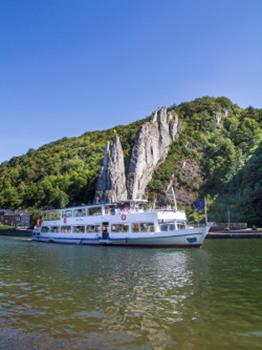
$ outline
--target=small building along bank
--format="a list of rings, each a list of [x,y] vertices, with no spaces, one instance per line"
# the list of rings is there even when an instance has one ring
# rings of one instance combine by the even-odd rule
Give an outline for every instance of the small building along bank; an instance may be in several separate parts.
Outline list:
[[[6,225],[15,227],[28,228],[30,225],[30,215],[28,212],[24,211],[15,211],[0,209],[0,223]]]

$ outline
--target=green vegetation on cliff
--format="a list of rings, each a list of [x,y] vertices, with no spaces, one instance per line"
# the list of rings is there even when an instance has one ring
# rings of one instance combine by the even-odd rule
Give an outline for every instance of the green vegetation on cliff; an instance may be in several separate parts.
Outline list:
[[[35,208],[52,207],[56,208],[92,201],[94,193],[96,179],[102,166],[104,146],[114,135],[114,129],[110,129],[105,131],[94,131],[75,138],[65,138],[42,147],[37,150],[29,150],[26,155],[12,158],[11,160],[0,165],[0,207],[16,209],[19,208]],[[143,120],[131,124],[127,126],[119,126],[115,128],[120,136],[125,150],[125,156],[129,158],[131,146],[138,130]]]
[[[210,219],[218,221],[227,221],[227,211],[231,210],[231,220],[246,221],[258,224],[262,223],[259,213],[262,204],[261,187],[262,189],[261,164],[262,118],[262,110],[253,108],[241,109],[225,97],[217,98],[204,97],[188,103],[183,103],[175,108],[181,120],[181,136],[173,144],[165,161],[156,170],[153,178],[148,187],[151,196],[160,191],[164,191],[172,178],[178,195],[178,199],[184,203],[185,207],[189,209],[189,204],[198,196],[207,196],[210,208]],[[254,188],[260,188],[260,197],[258,191],[255,201],[250,194],[254,192]],[[192,218],[197,218],[197,213],[190,212]]]
[[[232,220],[247,220],[252,224],[261,224],[262,180],[262,109],[251,108],[242,109],[224,97],[219,98],[203,97],[190,102],[171,107],[176,110],[180,121],[179,136],[172,144],[166,160],[155,170],[153,178],[148,186],[147,194],[150,199],[165,197],[166,189],[172,179],[177,194],[178,202],[187,208],[192,201],[199,196],[207,195],[210,206],[210,219],[224,221],[227,209],[232,209]],[[14,158],[0,165],[0,208],[27,208],[60,207],[92,201],[97,177],[100,171],[103,159],[104,144],[114,136],[114,128],[110,130],[90,132],[74,138],[65,138],[42,147],[37,150],[29,150],[26,155]],[[137,132],[145,120],[141,120],[132,124],[115,128],[121,139],[127,164]],[[191,213],[193,219],[196,213]]]

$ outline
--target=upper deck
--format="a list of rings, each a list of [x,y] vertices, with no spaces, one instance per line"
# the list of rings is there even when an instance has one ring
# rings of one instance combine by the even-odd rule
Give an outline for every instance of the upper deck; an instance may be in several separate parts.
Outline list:
[[[43,217],[43,221],[52,224],[63,224],[92,223],[100,221],[119,222],[125,220],[132,222],[147,221],[153,221],[157,220],[161,222],[178,221],[186,221],[186,216],[184,211],[176,211],[172,208],[163,208],[159,209],[153,208],[149,208],[147,201],[125,201],[116,203],[85,205],[65,208],[57,210],[49,210],[44,212]]]

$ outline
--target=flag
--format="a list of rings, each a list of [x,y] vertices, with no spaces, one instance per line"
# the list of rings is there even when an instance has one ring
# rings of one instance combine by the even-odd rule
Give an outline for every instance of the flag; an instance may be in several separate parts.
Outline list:
[[[195,210],[199,211],[204,210],[205,206],[205,200],[204,198],[200,198],[198,199],[194,202],[192,203],[191,207],[194,211]]]

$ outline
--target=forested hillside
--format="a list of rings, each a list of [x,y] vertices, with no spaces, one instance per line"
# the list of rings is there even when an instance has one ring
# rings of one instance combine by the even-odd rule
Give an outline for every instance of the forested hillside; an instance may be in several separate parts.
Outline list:
[[[179,204],[189,210],[191,202],[199,196],[206,196],[210,207],[210,219],[221,221],[226,220],[226,212],[229,207],[232,213],[232,220],[247,220],[251,224],[261,225],[262,193],[262,110],[250,107],[245,109],[240,108],[225,97],[218,98],[204,97],[169,108],[175,110],[179,119],[179,136],[172,144],[165,160],[155,169],[153,177],[148,186],[145,195],[151,200],[166,201],[166,191],[170,184],[175,188]],[[93,200],[96,180],[102,167],[104,145],[107,141],[112,139],[116,131],[120,137],[125,157],[125,163],[129,160],[132,147],[139,129],[147,119],[124,126],[119,126],[109,130],[90,132],[74,138],[65,138],[42,147],[37,150],[30,149],[26,155],[14,158],[0,165],[0,208],[28,208],[32,210],[49,207],[61,207],[74,204],[86,203]],[[189,211],[190,219],[196,219],[198,214]]]
[[[175,107],[182,123],[182,132],[180,138],[173,144],[166,160],[156,170],[153,179],[148,187],[150,197],[158,191],[164,191],[171,178],[175,178],[177,196],[179,200],[185,203],[192,201],[198,196],[206,196],[209,206],[209,216],[212,221],[227,221],[227,211],[230,210],[232,221],[247,221],[251,224],[262,224],[261,212],[262,204],[262,179],[261,175],[262,169],[261,159],[262,155],[262,110],[251,107],[243,110],[224,97],[218,98],[203,97],[188,103],[184,103]],[[198,213],[190,211],[191,218],[197,218]]]

